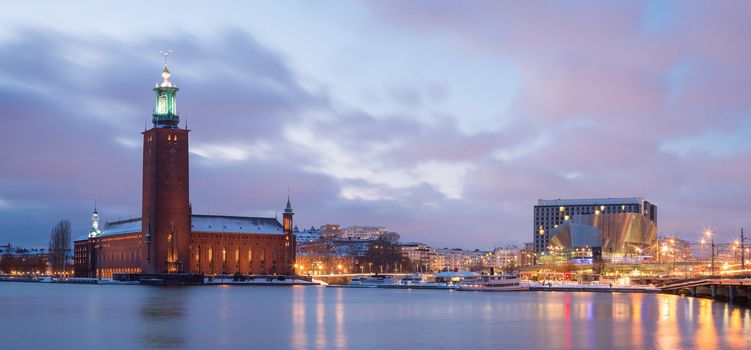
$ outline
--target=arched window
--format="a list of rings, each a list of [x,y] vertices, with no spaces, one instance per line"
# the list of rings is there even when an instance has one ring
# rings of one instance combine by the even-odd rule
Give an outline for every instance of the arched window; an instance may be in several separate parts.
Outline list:
[[[167,113],[167,96],[165,95],[161,95],[160,98],[159,109],[159,113],[163,113],[161,114]]]

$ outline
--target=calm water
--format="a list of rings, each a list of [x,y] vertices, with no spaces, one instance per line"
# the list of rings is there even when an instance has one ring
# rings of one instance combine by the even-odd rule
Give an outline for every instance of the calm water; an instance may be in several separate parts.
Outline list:
[[[749,310],[707,300],[665,295],[540,292],[494,293],[418,290],[340,289],[317,287],[165,287],[0,283],[0,348],[7,349],[100,349],[169,348],[192,349],[223,348],[286,349],[481,349],[489,348],[528,349],[751,349],[751,314]]]

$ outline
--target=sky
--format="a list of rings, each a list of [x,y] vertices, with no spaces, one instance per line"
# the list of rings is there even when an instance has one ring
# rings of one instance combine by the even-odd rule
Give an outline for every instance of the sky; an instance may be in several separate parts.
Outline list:
[[[615,197],[642,197],[658,206],[658,232],[696,241],[708,227],[722,240],[734,239],[742,226],[750,229],[751,167],[751,3],[742,1],[539,1],[320,1],[217,2],[179,1],[110,3],[73,1],[4,4],[0,24],[0,242],[44,247],[57,220],[70,219],[75,237],[87,233],[95,198],[104,221],[140,216],[142,144],[141,135],[153,112],[153,88],[162,70],[161,48],[176,50],[168,62],[178,92],[178,112],[190,129],[190,197],[195,213],[260,216],[273,216],[284,208],[289,190],[300,228],[332,223],[385,226],[399,233],[404,241],[422,241],[437,247],[481,248],[529,242],[533,236],[532,210],[538,199]]]

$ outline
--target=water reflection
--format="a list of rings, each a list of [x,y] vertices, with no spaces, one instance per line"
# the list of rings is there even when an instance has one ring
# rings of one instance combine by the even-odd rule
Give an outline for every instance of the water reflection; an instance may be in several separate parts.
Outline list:
[[[185,304],[186,288],[152,287],[146,287],[144,297],[140,304],[139,313],[140,332],[137,336],[136,342],[148,348],[180,348],[187,344],[184,332],[184,326],[187,315]]]
[[[306,349],[307,335],[305,317],[306,313],[305,310],[306,306],[305,297],[305,292],[304,287],[294,287],[292,291],[293,295],[292,306],[292,323],[291,342],[294,348],[299,349]]]
[[[751,311],[711,300],[669,295],[542,292],[492,293],[317,288],[309,287],[213,287],[171,288],[123,286],[50,286],[8,283],[0,286],[0,329],[4,330],[0,348],[91,348],[112,350],[140,348],[195,349],[226,348],[296,349],[472,348],[565,349],[747,349],[751,343]]]

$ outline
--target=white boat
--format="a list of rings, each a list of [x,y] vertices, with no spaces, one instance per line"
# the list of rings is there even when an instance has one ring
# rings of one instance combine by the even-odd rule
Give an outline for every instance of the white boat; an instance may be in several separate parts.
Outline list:
[[[383,284],[378,287],[383,288],[412,289],[456,289],[456,286],[443,282],[431,281],[427,280],[424,275],[417,273],[413,273],[415,274],[405,276],[398,280],[393,284]]]
[[[396,284],[398,280],[394,277],[382,275],[373,275],[375,276],[363,277],[355,278],[350,281],[349,286],[352,287],[377,287],[385,285],[392,285]]]
[[[458,283],[458,290],[463,291],[516,291],[529,290],[529,286],[521,283],[521,281],[518,275],[508,274],[504,274],[502,275],[485,275],[474,278],[470,278],[464,279]]]

